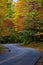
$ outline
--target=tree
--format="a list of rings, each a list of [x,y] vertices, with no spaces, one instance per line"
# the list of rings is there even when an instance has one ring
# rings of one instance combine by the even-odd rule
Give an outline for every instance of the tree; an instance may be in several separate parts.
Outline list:
[[[5,1],[1,0],[0,3],[0,20],[3,20],[7,18],[8,20],[9,18],[13,20],[14,15],[13,17],[14,10],[12,9],[14,9],[13,0],[3,0]],[[4,15],[4,16],[3,17],[3,15]]]
[[[5,20],[1,21],[0,22],[0,37],[3,36],[8,36],[13,33],[13,32],[15,29],[15,27],[13,26],[15,26],[13,22],[14,21],[12,21],[8,19]]]
[[[0,20],[1,20],[5,19],[6,15],[6,4],[7,0],[0,0]]]
[[[13,17],[14,12],[14,9],[13,0],[9,0],[6,4],[7,10],[7,18],[9,18],[13,20],[14,15]]]

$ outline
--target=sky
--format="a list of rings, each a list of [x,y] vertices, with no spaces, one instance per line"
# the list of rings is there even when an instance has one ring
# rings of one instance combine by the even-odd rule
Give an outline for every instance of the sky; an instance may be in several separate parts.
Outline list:
[[[12,0],[15,2],[17,2],[17,0]]]

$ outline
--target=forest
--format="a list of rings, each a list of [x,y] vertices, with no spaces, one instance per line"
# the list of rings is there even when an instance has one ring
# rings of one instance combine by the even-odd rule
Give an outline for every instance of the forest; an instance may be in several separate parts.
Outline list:
[[[0,0],[0,65],[43,65],[43,0]]]
[[[0,0],[0,43],[20,43],[29,44],[31,42],[35,41],[40,42],[38,41],[43,41],[43,0],[17,0],[17,2],[15,2],[12,0]]]

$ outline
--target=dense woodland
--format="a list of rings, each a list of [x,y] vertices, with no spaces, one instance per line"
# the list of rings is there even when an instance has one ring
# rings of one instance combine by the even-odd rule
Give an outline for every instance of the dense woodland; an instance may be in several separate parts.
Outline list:
[[[12,0],[0,0],[0,43],[13,43],[11,42],[15,43],[20,42],[27,43],[27,44],[31,42],[32,41],[37,41],[35,40],[40,41],[38,40],[42,41],[43,41],[43,0],[19,0],[16,2],[15,2]]]

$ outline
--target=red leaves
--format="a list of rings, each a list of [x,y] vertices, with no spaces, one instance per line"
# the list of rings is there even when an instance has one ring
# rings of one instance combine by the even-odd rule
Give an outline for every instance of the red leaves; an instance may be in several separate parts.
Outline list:
[[[19,18],[24,18],[24,16],[23,15],[19,15]]]
[[[7,19],[3,21],[5,26],[10,27],[8,26],[13,27],[14,26],[14,22],[12,20],[8,19]]]

